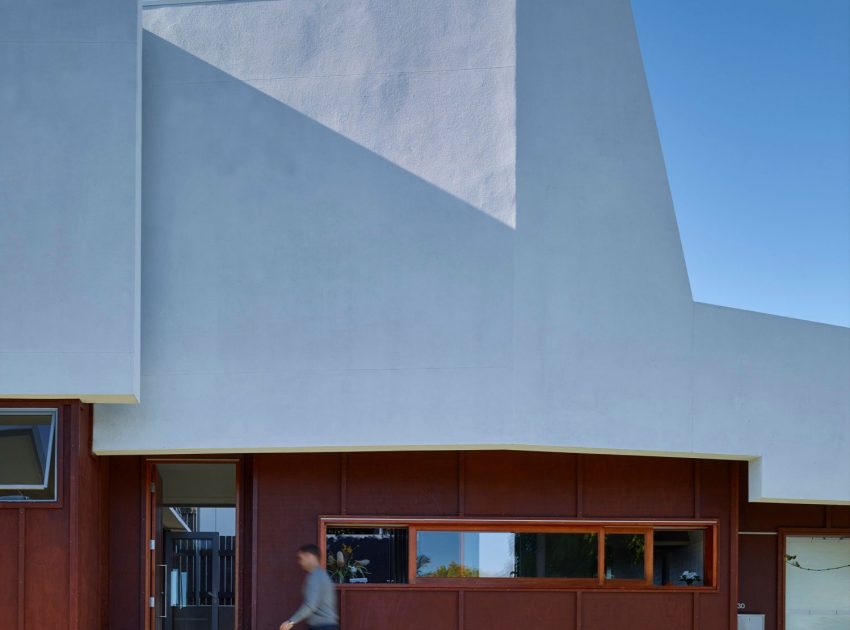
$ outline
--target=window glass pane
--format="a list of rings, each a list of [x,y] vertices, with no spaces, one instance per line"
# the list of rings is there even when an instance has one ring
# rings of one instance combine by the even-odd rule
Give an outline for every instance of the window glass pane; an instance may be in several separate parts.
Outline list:
[[[645,535],[641,534],[615,534],[607,533],[605,537],[605,579],[610,580],[614,579],[639,580],[644,580]]]
[[[418,532],[418,552],[417,575],[421,577],[440,577],[527,578],[537,577],[548,578],[593,578],[597,576],[597,535],[590,533],[530,533],[496,532]]]
[[[359,528],[328,527],[327,531],[326,544],[327,566],[328,571],[336,583],[406,583],[408,550],[408,530],[404,528]]]
[[[580,578],[595,578],[598,574],[598,556],[597,535],[592,533],[524,533],[515,535],[516,570],[517,577]]]
[[[590,578],[596,578],[598,574],[598,543],[596,534],[582,533],[570,533],[568,534],[551,534],[525,535],[535,539],[537,548],[537,556],[538,572],[541,556],[544,564],[543,570],[545,577]]]
[[[653,554],[653,584],[660,585],[686,586],[690,585],[699,586],[704,585],[704,546],[705,530],[670,530],[662,529],[654,531],[653,536],[654,549]]]
[[[470,569],[480,577],[486,577],[499,578],[512,577],[516,574],[515,559],[515,534],[507,532],[464,532],[464,567]]]
[[[477,577],[477,572],[463,571],[461,549],[463,541],[462,532],[428,531],[420,531],[417,537],[417,570],[416,575],[422,577]]]
[[[56,456],[55,441],[57,413],[53,410],[0,410],[0,500],[9,501],[32,501],[55,500],[55,468]]]
[[[845,630],[850,628],[850,537],[830,536],[788,536],[786,540],[785,559],[785,626],[786,630]]]

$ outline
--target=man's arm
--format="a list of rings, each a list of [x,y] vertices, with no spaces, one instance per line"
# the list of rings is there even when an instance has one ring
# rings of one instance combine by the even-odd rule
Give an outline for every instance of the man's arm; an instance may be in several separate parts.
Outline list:
[[[321,591],[321,583],[314,577],[312,572],[307,579],[304,592],[304,601],[297,611],[289,617],[288,623],[293,625],[302,621],[311,615],[318,608]]]

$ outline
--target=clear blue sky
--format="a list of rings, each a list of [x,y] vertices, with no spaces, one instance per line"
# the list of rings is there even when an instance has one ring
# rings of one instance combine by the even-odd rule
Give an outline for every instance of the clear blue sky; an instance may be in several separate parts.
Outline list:
[[[699,301],[846,326],[850,325],[850,2],[846,0],[633,0],[633,8],[694,296]]]

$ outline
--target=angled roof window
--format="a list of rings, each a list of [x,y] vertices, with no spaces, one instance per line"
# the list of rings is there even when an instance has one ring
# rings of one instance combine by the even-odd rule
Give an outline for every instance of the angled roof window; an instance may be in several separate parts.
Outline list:
[[[57,454],[56,441],[58,414],[56,409],[0,409],[0,501],[56,501],[56,466]]]

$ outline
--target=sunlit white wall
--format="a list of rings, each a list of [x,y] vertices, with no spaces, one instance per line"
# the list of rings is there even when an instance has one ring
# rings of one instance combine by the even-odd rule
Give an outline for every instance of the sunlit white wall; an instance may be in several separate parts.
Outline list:
[[[142,404],[97,407],[94,448],[101,453],[453,448],[513,448],[734,458],[751,460],[750,499],[850,502],[850,333],[845,329],[693,303],[629,5],[626,0],[391,3],[360,0],[323,4],[271,0],[149,8],[144,38]]]

